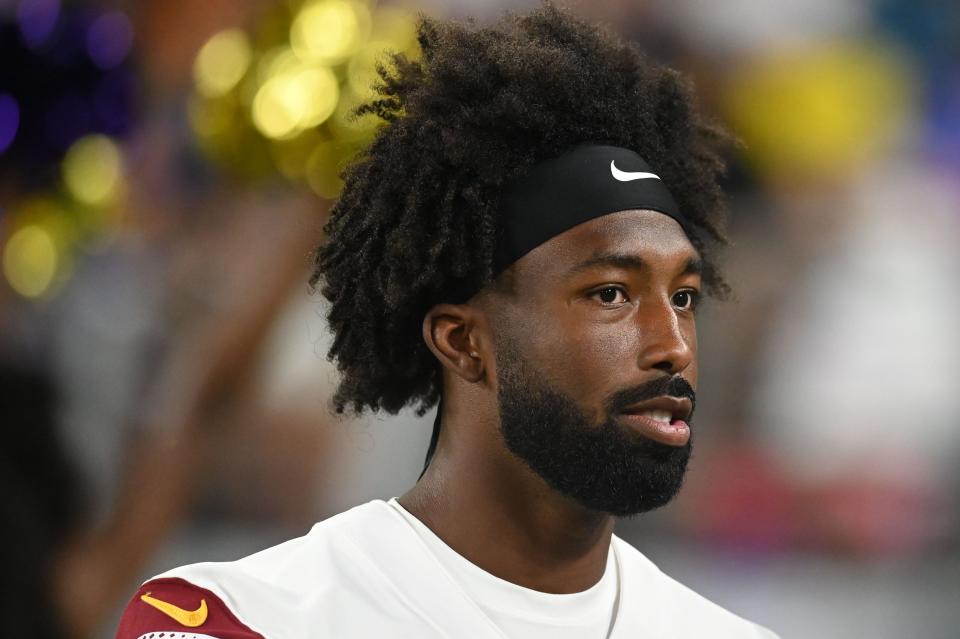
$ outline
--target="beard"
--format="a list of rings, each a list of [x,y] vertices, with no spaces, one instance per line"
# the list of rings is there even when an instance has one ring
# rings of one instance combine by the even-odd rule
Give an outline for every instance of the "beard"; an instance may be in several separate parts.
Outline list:
[[[540,376],[534,374],[515,348],[502,343],[497,352],[498,399],[500,414],[500,429],[507,448],[550,486],[588,509],[618,516],[633,515],[653,510],[666,504],[679,492],[692,450],[692,437],[683,447],[672,446],[653,441],[616,422],[615,416],[632,404],[665,395],[695,399],[694,391],[688,382],[679,376],[665,376],[643,385],[618,391],[606,399],[603,413],[598,421],[583,413],[569,396],[552,387]]]

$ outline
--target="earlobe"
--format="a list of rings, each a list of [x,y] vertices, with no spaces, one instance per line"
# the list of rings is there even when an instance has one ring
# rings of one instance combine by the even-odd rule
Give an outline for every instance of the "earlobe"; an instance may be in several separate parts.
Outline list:
[[[430,309],[424,317],[422,328],[423,338],[429,349],[445,368],[468,382],[475,383],[483,379],[484,371],[484,363],[476,344],[476,325],[474,321],[474,309],[466,305],[440,304]]]

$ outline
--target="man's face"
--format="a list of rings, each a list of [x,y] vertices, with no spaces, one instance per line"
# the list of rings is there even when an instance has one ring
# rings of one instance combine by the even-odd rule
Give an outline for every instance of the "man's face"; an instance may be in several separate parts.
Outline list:
[[[626,211],[594,219],[556,236],[519,260],[508,273],[510,292],[499,295],[495,327],[497,388],[502,434],[507,447],[550,485],[588,508],[617,515],[638,514],[666,504],[679,490],[691,450],[689,425],[696,383],[696,335],[693,309],[701,286],[698,254],[676,221],[653,211]]]

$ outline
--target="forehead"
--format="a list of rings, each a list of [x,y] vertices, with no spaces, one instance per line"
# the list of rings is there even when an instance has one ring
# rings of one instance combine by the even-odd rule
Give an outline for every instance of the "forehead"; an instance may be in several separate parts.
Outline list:
[[[637,256],[650,265],[661,264],[668,267],[677,263],[684,263],[698,257],[698,253],[677,221],[664,214],[649,210],[628,210],[602,216],[576,226],[552,238],[515,262],[514,274],[517,280],[564,273],[582,262],[600,254],[612,253]]]

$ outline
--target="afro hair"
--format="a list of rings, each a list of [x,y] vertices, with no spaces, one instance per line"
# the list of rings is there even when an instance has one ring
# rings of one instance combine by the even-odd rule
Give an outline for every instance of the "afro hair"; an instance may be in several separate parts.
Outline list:
[[[726,212],[719,179],[724,169],[722,154],[730,139],[696,112],[691,85],[678,72],[651,61],[636,48],[548,3],[525,15],[508,15],[489,27],[420,18],[418,36],[422,56],[417,61],[397,53],[379,68],[378,98],[356,112],[379,117],[384,122],[372,143],[344,173],[344,188],[325,228],[327,239],[317,250],[312,282],[329,302],[328,321],[335,338],[328,354],[343,374],[332,404],[338,412],[382,409],[394,413],[411,404],[422,414],[442,397],[441,367],[422,340],[421,319],[434,304],[459,300],[464,291],[476,291],[491,282],[502,187],[537,163],[586,142],[634,149],[662,177],[692,225],[691,240],[705,261],[704,283],[708,293],[722,297],[727,290],[712,255],[724,243],[723,224]]]

